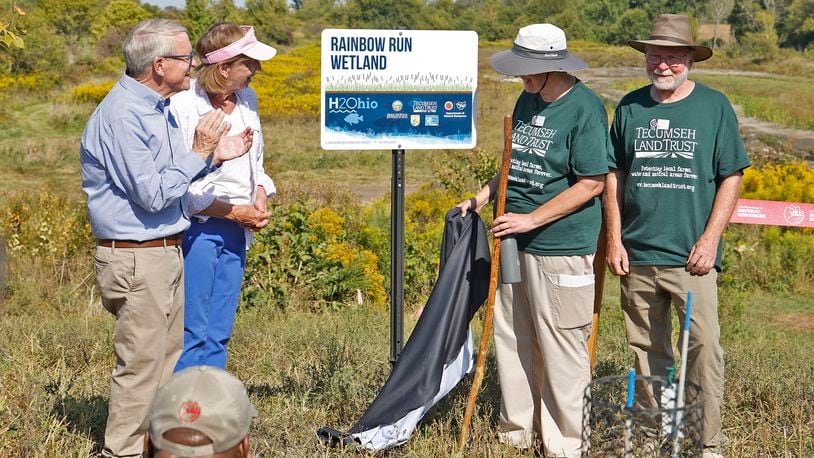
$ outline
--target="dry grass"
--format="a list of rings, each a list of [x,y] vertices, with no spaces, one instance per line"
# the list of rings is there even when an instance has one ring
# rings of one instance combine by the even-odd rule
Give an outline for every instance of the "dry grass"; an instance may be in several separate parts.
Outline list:
[[[773,322],[780,326],[781,328],[795,330],[810,332],[814,332],[814,313],[810,312],[802,312],[800,313],[785,313],[774,318]]]
[[[328,450],[316,444],[315,430],[323,424],[346,430],[357,420],[388,375],[388,311],[380,308],[352,307],[339,312],[282,314],[272,304],[239,311],[228,368],[245,382],[260,414],[252,429],[253,456],[358,456],[354,450]],[[86,456],[101,450],[109,372],[115,360],[112,354],[113,320],[90,295],[87,286],[82,286],[72,311],[33,307],[29,314],[3,315],[0,324],[0,431],[0,456]],[[814,353],[790,351],[790,342],[802,350],[814,346],[814,333],[810,330],[794,330],[769,319],[778,312],[804,314],[810,304],[803,297],[725,294],[722,300],[722,327],[727,366],[727,385],[723,427],[732,440],[730,456],[811,456],[814,450],[814,414],[810,400],[813,393]],[[427,416],[410,443],[386,455],[443,456],[453,455],[469,382],[465,382]],[[626,346],[618,300],[618,282],[609,276],[601,324],[597,376],[621,374],[632,362]],[[498,444],[495,437],[499,397],[494,362],[491,357],[473,428],[470,456],[516,456],[516,451]],[[478,334],[480,325],[477,319],[473,328]]]

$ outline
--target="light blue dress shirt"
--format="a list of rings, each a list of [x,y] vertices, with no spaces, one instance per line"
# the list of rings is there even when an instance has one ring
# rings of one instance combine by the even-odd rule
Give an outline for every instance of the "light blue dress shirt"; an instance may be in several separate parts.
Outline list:
[[[142,241],[168,236],[181,232],[189,227],[190,222],[182,207],[182,199],[193,179],[208,168],[207,162],[187,149],[177,123],[168,109],[170,101],[127,75],[123,75],[92,114],[82,134],[80,156],[83,189],[87,195],[87,206],[93,234],[99,239],[131,240]]]

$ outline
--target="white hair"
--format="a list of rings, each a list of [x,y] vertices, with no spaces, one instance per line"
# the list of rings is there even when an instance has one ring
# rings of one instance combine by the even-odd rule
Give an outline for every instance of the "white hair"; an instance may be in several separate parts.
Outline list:
[[[123,51],[126,64],[126,75],[133,77],[140,77],[150,70],[153,60],[158,57],[166,55],[172,55],[176,53],[175,48],[176,44],[174,38],[180,34],[188,34],[187,29],[176,22],[164,19],[148,19],[136,25],[126,38],[123,45]]]

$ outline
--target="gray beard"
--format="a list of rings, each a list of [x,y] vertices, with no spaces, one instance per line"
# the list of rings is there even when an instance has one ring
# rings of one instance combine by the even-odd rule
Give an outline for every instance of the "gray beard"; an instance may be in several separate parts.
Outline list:
[[[688,80],[689,69],[685,69],[685,71],[678,75],[670,71],[673,76],[673,82],[659,82],[656,77],[657,75],[652,72],[645,70],[648,77],[653,84],[656,89],[663,91],[674,91],[684,83]]]

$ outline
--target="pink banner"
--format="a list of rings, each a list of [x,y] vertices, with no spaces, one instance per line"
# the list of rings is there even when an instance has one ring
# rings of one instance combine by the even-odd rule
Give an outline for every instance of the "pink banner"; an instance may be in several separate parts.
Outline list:
[[[729,222],[735,223],[767,225],[797,227],[814,227],[814,204],[774,201],[739,199]]]

